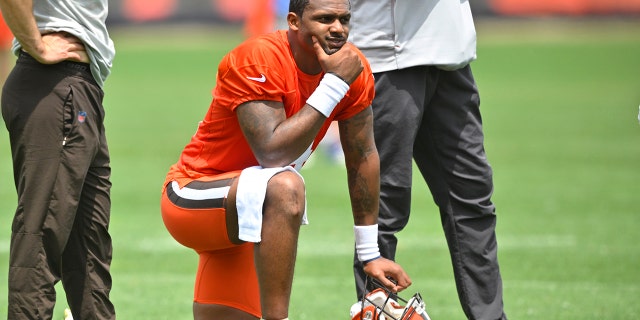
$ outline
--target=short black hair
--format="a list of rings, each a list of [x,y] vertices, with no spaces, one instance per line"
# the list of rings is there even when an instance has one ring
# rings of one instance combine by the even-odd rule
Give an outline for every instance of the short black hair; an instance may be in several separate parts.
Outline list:
[[[289,12],[293,12],[294,13],[300,17],[302,17],[303,13],[305,9],[309,4],[309,0],[290,0],[289,8]],[[348,1],[349,5],[349,9],[351,9],[351,3],[352,2]]]
[[[309,4],[309,0],[290,0],[289,8],[289,12],[293,12],[294,13],[300,17],[303,15],[304,10],[308,5]]]

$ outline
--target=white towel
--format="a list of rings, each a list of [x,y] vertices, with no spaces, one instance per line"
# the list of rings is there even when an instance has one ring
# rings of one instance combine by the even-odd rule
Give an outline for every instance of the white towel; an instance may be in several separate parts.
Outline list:
[[[261,239],[262,216],[264,200],[266,194],[267,182],[276,174],[288,170],[296,173],[303,179],[297,171],[292,166],[272,168],[263,168],[259,166],[255,166],[244,169],[239,176],[238,186],[236,196],[236,205],[238,214],[239,234],[239,239],[250,242],[259,243]],[[308,224],[306,212],[306,200],[302,224]]]

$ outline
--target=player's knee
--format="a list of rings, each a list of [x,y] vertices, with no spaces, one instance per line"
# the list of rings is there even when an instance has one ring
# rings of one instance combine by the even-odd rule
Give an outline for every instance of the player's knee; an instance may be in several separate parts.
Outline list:
[[[303,179],[296,173],[288,171],[284,171],[273,176],[268,183],[267,194],[267,199],[272,203],[290,207],[293,214],[303,214],[305,203],[305,187]]]
[[[280,194],[289,194],[294,195],[298,197],[304,197],[305,187],[304,182],[300,176],[296,173],[289,171],[284,171],[273,176],[269,181],[268,188],[276,191]]]

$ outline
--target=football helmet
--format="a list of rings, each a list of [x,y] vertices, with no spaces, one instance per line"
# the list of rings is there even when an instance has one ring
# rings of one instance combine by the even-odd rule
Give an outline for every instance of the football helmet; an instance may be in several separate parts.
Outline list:
[[[426,311],[425,303],[419,293],[414,294],[408,301],[393,293],[385,287],[378,281],[372,278],[367,277],[366,281],[365,288],[369,288],[369,292],[365,292],[361,301],[354,303],[350,310],[350,315],[352,320],[431,320]]]

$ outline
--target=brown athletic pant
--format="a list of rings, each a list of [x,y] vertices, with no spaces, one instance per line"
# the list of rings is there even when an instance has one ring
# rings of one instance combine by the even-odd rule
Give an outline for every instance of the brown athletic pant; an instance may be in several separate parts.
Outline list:
[[[109,298],[111,286],[110,266],[112,253],[111,239],[108,230],[110,214],[110,169],[108,149],[103,125],[104,111],[102,107],[103,91],[94,80],[87,64],[68,62],[52,65],[43,65],[22,52],[4,86],[2,96],[2,115],[9,132],[18,202],[11,230],[8,312],[8,319],[51,319],[56,299],[55,284],[61,280],[75,320],[94,319],[115,319],[115,310]]]

